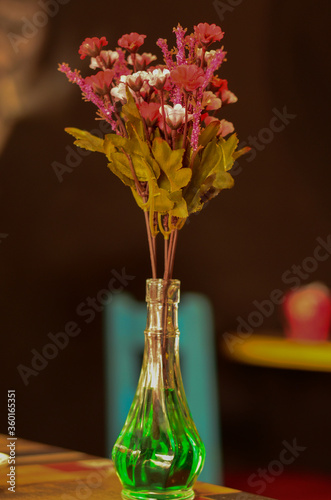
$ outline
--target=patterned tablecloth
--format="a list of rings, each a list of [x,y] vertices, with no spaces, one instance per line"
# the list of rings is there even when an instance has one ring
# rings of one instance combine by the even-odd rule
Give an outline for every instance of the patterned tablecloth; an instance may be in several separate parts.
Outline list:
[[[121,486],[117,477],[111,461],[103,458],[91,456],[81,452],[72,451],[21,439],[13,440],[0,434],[0,453],[10,453],[10,448],[16,464],[12,463],[11,477],[6,475],[10,473],[10,465],[6,463],[0,470],[0,498],[11,498],[29,500],[43,499],[48,500],[121,500]],[[250,494],[224,487],[198,482],[195,488],[197,500],[211,499],[218,500],[268,500],[263,497]],[[12,479],[15,486],[15,494],[13,498],[13,491],[9,491],[10,483],[6,482]]]

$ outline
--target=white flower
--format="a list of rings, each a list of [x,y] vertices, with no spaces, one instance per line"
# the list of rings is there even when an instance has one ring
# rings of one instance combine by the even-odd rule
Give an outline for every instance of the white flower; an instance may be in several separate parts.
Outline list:
[[[117,51],[107,50],[102,50],[99,57],[101,60],[103,64],[99,65],[98,61],[97,63],[97,58],[93,57],[91,57],[91,63],[89,67],[93,69],[101,68],[105,66],[109,68],[118,60],[119,56],[118,52]]]
[[[173,107],[169,105],[164,105],[165,119],[166,122],[169,127],[176,130],[177,129],[182,125],[185,120],[185,107],[184,107],[179,104],[177,104]],[[193,116],[191,113],[189,116],[188,114],[188,120],[192,120]],[[162,109],[162,105],[159,109],[160,114],[163,116]]]
[[[94,70],[95,69],[99,68],[99,65],[96,58],[95,57],[91,57],[91,62],[89,66],[90,68]]]
[[[125,83],[128,84],[131,89],[135,91],[139,91],[143,85],[146,80],[148,80],[148,73],[145,71],[139,71],[137,72],[126,76]]]
[[[115,101],[119,101],[123,104],[125,104],[127,101],[126,90],[126,85],[124,82],[120,82],[118,85],[118,86],[112,88],[111,91],[110,90],[112,96],[114,97]]]
[[[205,54],[205,59],[207,63],[208,65],[214,57],[216,53],[216,51],[214,50],[209,50],[211,51],[206,51]]]
[[[171,72],[167,69],[154,69],[152,73],[148,73],[148,78],[150,86],[153,86],[160,90],[163,88],[167,78],[170,73]]]
[[[151,62],[157,59],[158,58],[154,55],[150,53],[145,53],[145,52],[141,54],[136,53],[135,56],[136,69],[142,70],[146,68]],[[133,66],[133,59],[131,54],[130,54],[127,59],[128,63]]]

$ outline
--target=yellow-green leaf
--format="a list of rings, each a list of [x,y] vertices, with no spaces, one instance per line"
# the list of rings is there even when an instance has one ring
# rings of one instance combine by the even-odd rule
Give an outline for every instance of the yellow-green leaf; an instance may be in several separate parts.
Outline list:
[[[223,137],[219,137],[218,142],[219,147],[222,149],[223,157],[223,165],[224,171],[227,171],[231,169],[233,165],[234,161],[234,157],[233,155],[237,147],[239,141],[236,134],[232,134],[228,139],[224,139]]]
[[[154,210],[161,213],[165,213],[172,209],[174,207],[174,203],[169,197],[169,192],[161,188],[156,188],[155,192],[154,193]]]
[[[145,140],[144,128],[142,118],[139,111],[134,99],[129,89],[126,88],[127,99],[127,103],[122,106],[122,113],[124,116],[126,123],[130,123],[134,125],[141,139]]]
[[[243,148],[234,152],[233,155],[234,160],[236,160],[243,155],[249,152],[251,149],[251,148],[247,146]]]
[[[103,139],[92,134],[86,131],[75,128],[69,127],[64,129],[66,132],[76,138],[76,141],[74,141],[74,144],[81,148],[91,151],[99,152],[104,153],[103,144]]]
[[[139,181],[144,182],[149,181],[151,177],[150,169],[143,157],[136,155],[130,155],[132,163],[136,176]],[[116,168],[121,171],[127,177],[134,180],[134,177],[129,159],[124,152],[116,152],[110,154],[110,159],[112,163],[116,164]]]
[[[222,151],[217,145],[217,138],[212,139],[203,150],[201,155],[198,154],[193,164],[193,169],[191,181],[186,189],[184,189],[184,197],[186,201],[189,213],[195,212],[201,209],[202,207],[200,199],[201,191],[201,187],[209,175],[211,174],[213,170],[217,169],[221,162],[222,158]]]
[[[160,173],[160,169],[158,164],[151,154],[149,146],[146,141],[142,140],[133,124],[129,123],[127,125],[127,129],[129,136],[126,143],[124,148],[126,152],[131,155],[139,155],[143,157],[149,166],[151,171],[152,176],[159,177]]]
[[[161,138],[156,138],[153,140],[152,149],[153,155],[158,164],[169,180],[171,191],[175,191],[187,185],[192,175],[190,168],[182,168],[182,161],[185,150],[183,149],[172,150],[167,142]]]
[[[213,182],[213,186],[216,188],[220,190],[224,189],[228,189],[232,188],[234,184],[234,180],[232,176],[227,172],[218,171],[216,175],[215,181]]]
[[[125,175],[125,172],[124,174],[123,169],[119,168],[119,166],[117,163],[111,162],[109,164],[108,162],[108,167],[124,184],[132,188],[134,188],[135,184],[134,180]]]
[[[187,205],[185,199],[184,200],[182,193],[182,189],[177,191],[170,194],[170,198],[174,203],[174,207],[170,212],[170,216],[172,216],[180,218],[187,218],[189,214],[188,215]]]
[[[207,127],[203,129],[201,133],[200,133],[198,145],[201,146],[206,146],[211,140],[215,138],[219,130],[220,126],[220,122],[218,121],[212,121]]]

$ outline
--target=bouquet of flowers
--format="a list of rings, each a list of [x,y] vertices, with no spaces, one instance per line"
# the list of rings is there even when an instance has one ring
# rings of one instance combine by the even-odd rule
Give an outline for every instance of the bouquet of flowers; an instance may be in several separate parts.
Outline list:
[[[166,39],[158,38],[157,45],[162,50],[164,63],[155,65],[156,55],[138,51],[144,43],[145,35],[133,32],[120,37],[116,50],[106,50],[107,42],[105,37],[86,38],[78,50],[82,60],[88,57],[93,74],[84,78],[78,70],[72,71],[67,64],[61,64],[58,69],[65,74],[69,80],[80,87],[84,100],[92,102],[97,108],[97,119],[105,120],[111,125],[113,132],[101,138],[76,128],[66,128],[67,132],[75,137],[77,146],[104,154],[107,158],[109,168],[125,185],[129,186],[138,205],[144,211],[146,223],[153,278],[157,278],[156,238],[159,232],[164,236],[164,280],[172,278],[178,232],[184,225],[190,215],[201,210],[205,204],[223,189],[231,188],[235,182],[229,172],[237,158],[247,152],[249,148],[238,149],[238,140],[232,123],[216,117],[216,113],[228,104],[236,102],[237,98],[228,88],[228,82],[215,74],[225,60],[226,52],[221,48],[210,50],[212,44],[221,40],[224,34],[216,24],[200,23],[189,36],[180,25],[173,29],[177,44],[170,50]]]

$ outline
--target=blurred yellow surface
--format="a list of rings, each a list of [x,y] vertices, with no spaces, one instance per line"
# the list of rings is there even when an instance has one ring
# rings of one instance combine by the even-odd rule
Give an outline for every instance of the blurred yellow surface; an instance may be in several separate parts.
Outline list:
[[[225,347],[224,351],[228,356],[237,361],[255,365],[289,369],[295,369],[331,372],[331,342],[317,342],[299,341],[265,335],[253,334],[240,342],[236,342],[231,350]]]
[[[9,457],[8,455],[4,453],[0,453],[0,469],[2,469],[2,468],[7,466]]]

